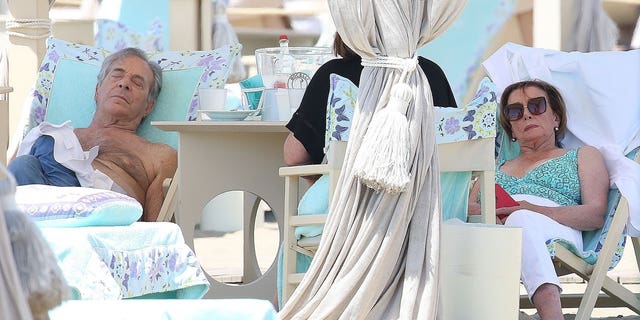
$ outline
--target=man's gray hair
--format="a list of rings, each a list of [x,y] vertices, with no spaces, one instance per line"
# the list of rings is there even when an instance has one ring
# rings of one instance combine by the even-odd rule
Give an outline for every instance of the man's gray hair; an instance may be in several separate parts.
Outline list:
[[[162,86],[162,71],[160,66],[156,63],[148,59],[144,51],[140,49],[132,47],[127,48],[115,52],[106,57],[103,63],[100,71],[98,75],[98,85],[101,84],[111,70],[113,63],[129,56],[135,56],[146,62],[152,71],[154,80],[149,90],[148,102],[157,100]]]

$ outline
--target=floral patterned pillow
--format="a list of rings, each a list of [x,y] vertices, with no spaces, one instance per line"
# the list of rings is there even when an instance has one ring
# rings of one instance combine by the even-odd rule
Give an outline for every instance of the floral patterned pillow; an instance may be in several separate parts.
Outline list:
[[[330,89],[327,104],[325,142],[325,154],[331,141],[348,141],[351,124],[357,101],[358,91],[358,87],[348,79],[339,75],[332,73],[330,76]]]
[[[81,62],[91,66],[98,70],[104,59],[110,52],[106,49],[85,45],[72,43],[52,37],[47,40],[47,50],[43,59],[32,94],[28,99],[29,117],[24,129],[24,134],[45,120],[45,116],[47,112],[59,62],[65,60],[71,60],[75,62]],[[186,120],[195,120],[199,109],[198,88],[202,87],[223,88],[226,82],[233,59],[240,53],[241,48],[240,44],[224,46],[210,51],[157,52],[149,54],[149,59],[158,63],[164,72],[194,68],[202,68],[199,80],[191,94],[190,102],[186,105],[187,115]],[[161,104],[175,109],[177,105],[169,102]],[[96,103],[92,100],[82,102],[90,105]],[[152,114],[163,111],[155,108]],[[170,100],[173,95],[165,95]],[[160,100],[155,104],[160,106]],[[170,120],[180,120],[178,119],[166,119]],[[95,82],[95,78],[90,80]]]
[[[148,52],[159,52],[164,51],[165,44],[163,43],[164,31],[164,25],[160,19],[156,18],[151,23],[150,28],[146,33],[142,33],[131,30],[125,25],[117,21],[106,19],[100,19],[96,20],[96,27],[97,31],[95,37],[95,46],[101,48],[111,51],[116,51],[128,47],[137,47]]]
[[[128,225],[138,220],[142,215],[142,207],[138,201],[126,195],[108,190],[79,187],[63,187],[44,185],[25,185],[16,187],[16,205],[27,214],[41,227],[71,227]]]
[[[475,96],[470,103],[461,108],[436,107],[438,116],[435,121],[437,143],[445,143],[491,137],[496,137],[496,112],[498,104],[495,84],[485,77],[479,85]],[[354,109],[356,105],[358,89],[350,80],[335,74],[330,74],[330,89],[327,110],[327,129],[325,135],[325,153],[330,141],[348,141],[350,127]]]
[[[467,140],[471,140],[496,136],[496,112],[498,104],[495,84],[485,77],[480,83],[476,94],[470,103],[461,108],[452,108],[436,107],[438,115],[435,122],[436,138],[438,143],[446,143]]]

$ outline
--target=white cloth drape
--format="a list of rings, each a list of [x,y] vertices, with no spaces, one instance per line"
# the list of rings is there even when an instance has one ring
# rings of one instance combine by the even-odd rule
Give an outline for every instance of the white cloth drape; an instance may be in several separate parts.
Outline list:
[[[1,270],[0,294],[1,305],[0,315],[4,315],[4,304],[8,306],[11,311],[16,313],[1,319],[47,319],[48,311],[59,305],[69,297],[70,290],[58,265],[57,260],[38,228],[28,215],[19,210],[15,202],[15,196],[16,186],[15,181],[2,165],[0,165],[0,212],[2,216],[0,223],[0,266]],[[24,311],[24,304],[28,305],[28,311]],[[18,283],[15,283],[17,274]]]
[[[609,172],[611,185],[616,185],[629,202],[630,214],[629,235],[640,236],[640,165],[623,156],[640,146],[640,66],[640,50],[595,52],[591,53],[567,52],[528,47],[507,42],[482,64],[495,84],[499,94],[510,84],[517,81],[531,79],[538,79],[546,81],[557,87],[564,98],[567,108],[567,132],[562,142],[567,148],[573,148],[587,144],[597,147],[603,155]]]
[[[4,167],[0,164],[0,319],[33,319],[27,302],[27,298],[24,294],[12,250],[12,247],[8,229],[5,220],[5,212],[8,208],[3,204],[6,202],[5,197],[13,196],[15,187]]]
[[[226,13],[226,9],[228,4],[228,0],[212,0],[212,40],[212,48],[218,48],[225,45],[239,43],[238,37],[229,22]],[[233,82],[237,82],[246,78],[246,71],[244,66],[240,57],[236,57],[232,63],[227,81],[231,83]]]
[[[640,49],[640,15],[636,23],[636,26],[634,30],[630,44],[631,49]]]
[[[410,133],[410,182],[405,192],[393,195],[383,192],[377,192],[362,185],[353,174],[353,163],[374,113],[386,105],[391,86],[398,81],[400,70],[378,67],[365,67],[360,78],[358,109],[353,122],[343,168],[333,199],[319,248],[302,282],[280,313],[283,319],[435,319],[437,312],[440,221],[439,168],[437,161],[435,134],[433,130],[434,113],[431,90],[424,72],[418,67],[406,83],[412,88],[414,97],[406,112]],[[465,0],[432,1],[388,0],[382,1],[360,0],[329,0],[329,6],[338,32],[346,44],[363,58],[374,58],[378,55],[403,58],[411,58],[418,48],[444,31],[457,17],[464,6]]]
[[[611,50],[615,47],[618,36],[618,29],[616,24],[607,14],[603,7],[601,0],[582,0],[574,2],[572,33],[568,40],[568,51],[574,51],[589,52]]]

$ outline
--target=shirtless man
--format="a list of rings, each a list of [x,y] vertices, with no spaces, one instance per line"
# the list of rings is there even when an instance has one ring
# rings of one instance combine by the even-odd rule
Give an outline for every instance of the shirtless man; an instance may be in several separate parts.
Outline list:
[[[96,110],[91,123],[87,128],[70,129],[69,124],[58,126],[44,123],[30,132],[25,139],[35,131],[36,138],[28,148],[21,146],[18,154],[24,153],[9,163],[9,169],[14,175],[19,185],[36,183],[63,186],[77,186],[104,187],[124,193],[138,200],[143,206],[142,221],[156,221],[163,201],[162,184],[165,178],[173,177],[177,167],[177,152],[167,145],[159,143],[151,143],[135,133],[143,118],[152,111],[161,87],[161,71],[158,65],[148,61],[144,53],[138,49],[128,48],[117,52],[106,58],[99,73],[95,94]],[[91,161],[90,166],[74,162],[78,157],[71,156],[72,161],[63,161],[60,156],[53,157],[54,151],[62,149],[60,140],[64,141],[65,153],[73,143],[79,148],[84,157]],[[64,134],[65,129],[77,138],[71,144]],[[96,181],[107,179],[107,184]]]

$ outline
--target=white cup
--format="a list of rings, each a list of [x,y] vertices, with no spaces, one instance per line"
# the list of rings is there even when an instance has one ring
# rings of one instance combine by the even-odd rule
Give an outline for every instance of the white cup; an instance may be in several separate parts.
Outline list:
[[[227,90],[223,88],[199,88],[199,94],[200,110],[205,111],[225,111],[226,107]]]

